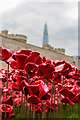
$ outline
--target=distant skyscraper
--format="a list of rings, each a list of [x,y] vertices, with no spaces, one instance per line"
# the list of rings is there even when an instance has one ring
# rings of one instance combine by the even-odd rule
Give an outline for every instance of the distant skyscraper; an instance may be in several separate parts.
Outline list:
[[[48,35],[47,24],[45,24],[44,29],[43,42],[43,46],[46,45],[50,44],[48,42]]]
[[[50,45],[49,46],[49,42],[48,33],[47,24],[45,24],[44,28],[43,41],[42,48],[52,50],[54,50],[60,53],[65,54],[65,49],[61,48],[55,48]]]

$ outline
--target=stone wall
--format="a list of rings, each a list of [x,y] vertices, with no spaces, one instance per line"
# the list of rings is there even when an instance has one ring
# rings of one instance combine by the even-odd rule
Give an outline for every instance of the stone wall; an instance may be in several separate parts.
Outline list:
[[[60,53],[65,54],[65,49],[61,48],[55,48],[50,45],[46,44],[47,45],[43,45],[42,48],[53,51]]]
[[[27,37],[25,35],[17,34],[8,34],[8,30],[3,30],[2,32],[1,30],[1,35],[8,38],[13,39],[26,43],[27,41]]]
[[[80,70],[79,62],[80,64],[80,58],[79,60],[70,56],[68,56],[58,52],[49,50],[35,46],[30,44],[21,42],[22,41],[16,41],[18,40],[8,38],[4,36],[0,35],[0,44],[2,40],[2,44],[3,48],[14,49],[12,50],[17,51],[21,49],[30,49],[31,50],[40,52],[41,56],[44,56],[48,59],[52,59],[52,60],[56,59],[63,60],[63,59],[68,62],[71,63],[72,63],[74,59],[75,62],[75,64],[78,68],[79,67]],[[2,63],[2,67],[5,68],[5,65],[3,64]]]

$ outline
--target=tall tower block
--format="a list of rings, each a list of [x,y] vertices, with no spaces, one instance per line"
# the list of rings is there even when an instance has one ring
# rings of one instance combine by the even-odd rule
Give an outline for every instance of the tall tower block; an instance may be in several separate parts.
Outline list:
[[[46,45],[48,45],[48,35],[47,24],[45,24],[44,29],[43,42],[43,46]]]
[[[52,49],[54,48],[49,45],[49,40],[48,33],[47,24],[45,24],[44,27],[43,40],[42,48],[48,49]]]

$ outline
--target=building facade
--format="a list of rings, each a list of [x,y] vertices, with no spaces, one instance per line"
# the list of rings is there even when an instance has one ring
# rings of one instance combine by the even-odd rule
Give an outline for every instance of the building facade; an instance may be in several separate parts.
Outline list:
[[[64,51],[64,49],[61,50],[59,49],[60,50],[55,49],[51,49],[53,48],[48,44],[44,45],[47,47],[42,46],[42,47],[35,46],[27,43],[27,37],[23,35],[15,34],[17,35],[12,34],[8,34],[8,31],[2,31],[0,35],[0,46],[2,46],[4,48],[11,49],[15,51],[17,51],[21,49],[29,49],[33,51],[37,51],[40,52],[40,53],[42,57],[44,56],[48,59],[56,60],[55,59],[61,60],[65,60],[65,61],[70,63],[71,64],[72,64],[74,60],[75,62],[76,68],[77,66],[80,70],[80,59],[72,57],[72,56],[65,55],[63,51],[62,53],[62,50]],[[5,63],[3,62],[0,63],[1,68],[5,68],[7,67]]]

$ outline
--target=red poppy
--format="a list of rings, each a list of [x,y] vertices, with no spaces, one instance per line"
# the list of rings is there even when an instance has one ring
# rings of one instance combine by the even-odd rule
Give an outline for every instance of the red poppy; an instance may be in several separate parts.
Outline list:
[[[30,95],[37,95],[38,97],[39,89],[39,85],[28,85],[27,88],[29,92]]]
[[[61,64],[55,67],[55,72],[62,72],[64,69],[65,63],[64,63],[62,64]]]
[[[55,83],[56,84],[61,83],[61,82],[63,79],[63,75],[62,75],[59,73],[52,72],[51,75],[51,79],[48,80],[52,82],[53,82],[54,79]]]
[[[50,95],[49,92],[48,94],[49,90],[46,84],[41,80],[40,80],[33,82],[30,86],[24,79],[22,84],[25,84],[22,86],[25,86],[24,91],[25,94],[35,95],[41,99],[41,100],[44,99],[45,100],[46,99],[50,99]]]
[[[52,113],[53,111],[58,109],[58,106],[56,102],[55,105],[55,110],[54,107],[54,102],[52,100],[52,109],[51,106],[51,101],[49,100],[47,100],[43,102],[46,102],[46,112],[50,112],[50,108]]]
[[[8,60],[11,67],[11,68],[16,69],[23,69],[23,68],[25,65],[25,61],[27,57],[27,55],[23,54],[14,54],[13,57],[14,55],[15,59],[11,58]]]
[[[42,103],[39,103],[35,105],[35,112],[38,113],[43,113],[43,108]],[[31,110],[34,111],[34,104],[31,105]]]
[[[16,54],[24,54],[29,56],[32,51],[30,50],[19,50],[21,51],[17,51]]]
[[[43,65],[39,65],[39,71],[43,77],[50,78],[51,78],[51,74],[54,70],[54,66],[51,64],[41,64]]]
[[[61,93],[64,97],[68,97],[70,100],[75,97],[75,94],[71,91],[65,88],[64,88],[58,93]]]
[[[44,82],[40,81],[42,82],[39,84],[39,89],[40,93],[39,91],[39,96],[40,100],[44,95],[47,95],[45,94],[49,92],[49,90],[47,86]],[[45,98],[46,98],[46,97],[45,96]]]
[[[36,104],[41,102],[39,98],[35,95],[32,95],[28,97],[27,102],[31,103]]]
[[[72,100],[72,102],[76,103],[80,103],[80,93],[76,95]]]
[[[53,60],[53,64],[56,66],[60,65],[65,63],[64,59],[63,61],[57,60]]]
[[[37,58],[40,54],[39,52],[31,52],[29,56],[27,57],[26,62],[26,63],[30,62],[35,63],[35,62]]]
[[[32,95],[38,95],[39,91],[39,85],[37,84],[38,85],[34,84],[29,85],[24,79],[22,82],[22,85],[26,87],[29,94]]]
[[[7,88],[3,88],[3,92],[2,90],[3,93],[8,92],[8,89]]]
[[[51,95],[49,94],[51,93],[47,93],[40,99],[43,100],[50,100]]]
[[[65,76],[67,76],[70,72],[72,69],[71,65],[70,64],[66,62],[62,62],[62,64],[57,65],[55,68],[55,72],[57,72],[63,74]]]
[[[54,68],[56,66],[53,65],[53,61],[49,59],[45,61],[45,64],[52,64]]]
[[[40,54],[35,61],[35,64],[39,65],[42,64],[42,57],[41,59]]]
[[[17,86],[21,88],[22,90],[22,84],[21,83],[23,80],[28,81],[25,76],[17,76]]]
[[[3,81],[1,82],[6,82],[7,80],[7,74],[0,74],[0,79]]]
[[[15,105],[18,106],[16,107],[21,106],[21,101],[22,103],[21,98],[22,97],[18,97],[14,99],[15,103]]]
[[[34,63],[29,62],[25,65],[24,69],[25,69],[27,73],[34,71],[38,70],[37,69],[37,65]]]
[[[46,59],[44,55],[42,59],[43,63],[46,62]]]
[[[8,96],[8,97],[2,100],[2,103],[6,104],[13,105],[13,98],[10,96]]]
[[[8,120],[12,118],[15,118],[15,114],[13,114],[13,110],[12,106],[11,106],[7,104],[6,109],[6,120]],[[2,104],[0,107],[2,114],[2,119],[5,120],[5,104]]]
[[[20,90],[20,88],[17,84],[16,82],[12,82],[12,89],[18,91],[16,90]]]
[[[7,61],[11,56],[14,52],[13,50],[6,49],[2,49],[2,61]]]
[[[67,97],[64,98],[63,99],[62,97],[61,102],[67,104],[71,104],[73,107],[74,103]]]

